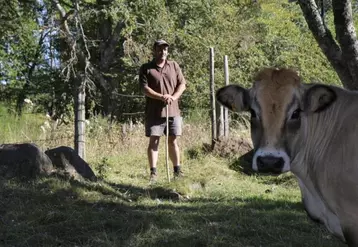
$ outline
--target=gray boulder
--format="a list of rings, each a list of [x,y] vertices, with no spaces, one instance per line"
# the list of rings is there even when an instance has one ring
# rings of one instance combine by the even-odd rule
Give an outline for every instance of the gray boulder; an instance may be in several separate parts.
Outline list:
[[[79,179],[83,178],[88,179],[96,182],[97,178],[87,162],[84,161],[75,151],[75,150],[70,147],[65,146],[61,146],[56,148],[45,151],[45,154],[50,158],[55,169],[57,170],[56,173],[75,179]]]
[[[25,143],[21,144],[0,144],[0,177],[11,178],[17,177],[22,179],[27,178],[34,178],[40,175],[50,175],[53,171],[53,166],[51,161],[47,155],[38,148],[35,144],[29,143]]]

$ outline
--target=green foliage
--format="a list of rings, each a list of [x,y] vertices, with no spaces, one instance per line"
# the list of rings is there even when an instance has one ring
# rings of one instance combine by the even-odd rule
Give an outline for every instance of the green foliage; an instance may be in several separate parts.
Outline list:
[[[265,56],[269,61],[268,65],[275,66],[293,67],[298,69],[301,73],[302,77],[308,82],[315,80],[322,81],[328,84],[337,84],[339,81],[338,77],[323,54],[307,26],[300,10],[298,6],[294,6],[287,4],[269,3],[262,6],[262,13],[261,17],[257,19],[258,23],[261,27],[261,41],[259,45],[260,50],[264,52]]]
[[[9,103],[13,103],[17,101],[21,103],[26,98],[30,98],[36,105],[38,111],[45,112],[49,112],[53,111],[64,112],[68,101],[62,99],[61,105],[57,104],[59,95],[69,94],[68,85],[64,85],[59,79],[59,68],[51,66],[51,62],[57,58],[52,46],[50,49],[49,39],[51,30],[45,28],[41,25],[46,25],[48,16],[43,14],[44,6],[36,1],[20,1],[13,3],[17,1],[10,1],[14,5],[12,10],[16,9],[16,17],[13,21],[17,24],[12,28],[6,29],[4,33],[0,38],[0,61],[1,67],[0,80],[4,85],[0,90],[1,99]],[[54,39],[50,43],[54,44]]]
[[[92,106],[86,116],[91,116],[95,112],[116,115],[118,120],[126,121],[128,117],[122,113],[143,112],[144,99],[136,97],[126,98],[118,95],[140,95],[138,80],[138,70],[140,65],[152,59],[152,44],[155,39],[164,38],[170,43],[170,59],[175,59],[180,65],[189,84],[181,102],[184,112],[194,112],[198,109],[209,112],[209,48],[213,46],[215,55],[215,77],[216,88],[224,85],[224,56],[228,55],[230,83],[238,83],[248,87],[251,83],[252,75],[263,66],[281,66],[298,68],[306,82],[319,81],[330,84],[339,84],[338,77],[318,46],[306,24],[298,4],[289,4],[286,0],[274,1],[183,0],[149,0],[130,1],[126,0],[113,1],[82,1],[80,7],[80,15],[93,66],[103,75],[103,81],[99,83],[98,78],[91,78],[98,87],[88,91],[86,104]],[[74,89],[72,80],[64,82],[61,73],[68,61],[70,55],[59,32],[48,33],[53,25],[59,28],[58,23],[50,21],[58,18],[58,11],[48,0],[41,2],[10,1],[15,12],[9,11],[9,18],[13,20],[11,26],[6,26],[0,39],[0,58],[1,70],[0,79],[8,83],[0,89],[3,98],[13,103],[23,95],[28,96],[42,106],[39,110],[57,112],[62,115],[71,110]],[[332,15],[329,3],[326,7],[326,23],[335,36]],[[67,22],[71,30],[76,30],[76,23],[70,14]],[[72,2],[61,2],[66,11],[73,10]],[[104,50],[113,44],[115,48],[106,55]],[[124,24],[120,32],[115,33],[120,23]],[[59,63],[55,65],[48,62],[59,58]],[[46,42],[41,41],[41,35],[48,37]],[[103,82],[108,85],[108,90],[102,86]],[[77,32],[75,38],[82,42]],[[138,114],[135,119],[142,119]],[[34,70],[29,69],[35,64]]]
[[[26,73],[31,62],[35,62],[38,45],[38,37],[36,38],[34,34],[38,28],[34,14],[31,16],[24,14],[22,9],[18,9],[19,22],[15,29],[6,30],[0,38],[0,59],[1,69],[0,80],[5,81],[14,88],[22,86],[25,80]]]

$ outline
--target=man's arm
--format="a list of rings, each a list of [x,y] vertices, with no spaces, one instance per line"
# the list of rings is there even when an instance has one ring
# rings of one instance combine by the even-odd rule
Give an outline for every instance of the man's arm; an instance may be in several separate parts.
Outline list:
[[[178,86],[176,88],[172,96],[172,100],[176,100],[179,99],[182,94],[186,88],[186,81],[180,67],[178,63],[175,62],[174,64],[177,75]]]
[[[163,101],[165,101],[165,99],[164,95],[161,94],[156,92],[147,85],[144,85],[143,88],[143,93],[147,96],[151,98]]]
[[[186,88],[186,84],[184,83],[180,84],[179,84],[174,93],[172,96],[173,98],[173,100],[175,100],[179,99],[182,94]]]

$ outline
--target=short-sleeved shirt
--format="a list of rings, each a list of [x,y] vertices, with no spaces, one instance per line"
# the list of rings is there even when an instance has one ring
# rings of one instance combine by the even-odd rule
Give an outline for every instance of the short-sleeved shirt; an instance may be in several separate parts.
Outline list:
[[[161,69],[156,63],[154,59],[152,61],[142,65],[140,69],[139,76],[140,87],[149,86],[153,90],[158,93],[163,94],[168,94],[173,95],[177,87],[181,84],[185,84],[186,82],[183,75],[181,70],[177,62],[167,60],[163,67]],[[154,119],[162,117],[166,117],[166,113],[165,104],[163,101],[151,98],[146,96],[146,102],[145,113],[147,119]],[[179,106],[178,100],[174,100],[168,107],[169,117],[180,116],[181,112]]]

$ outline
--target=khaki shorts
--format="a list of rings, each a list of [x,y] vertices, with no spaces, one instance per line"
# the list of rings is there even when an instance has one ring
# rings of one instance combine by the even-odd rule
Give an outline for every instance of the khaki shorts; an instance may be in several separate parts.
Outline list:
[[[161,136],[165,134],[166,134],[166,118],[159,118],[159,119],[147,121],[145,125],[145,133],[147,137],[152,136]],[[182,132],[182,121],[183,121],[181,116],[178,116],[174,117],[168,117],[169,135],[172,136],[181,136]]]

